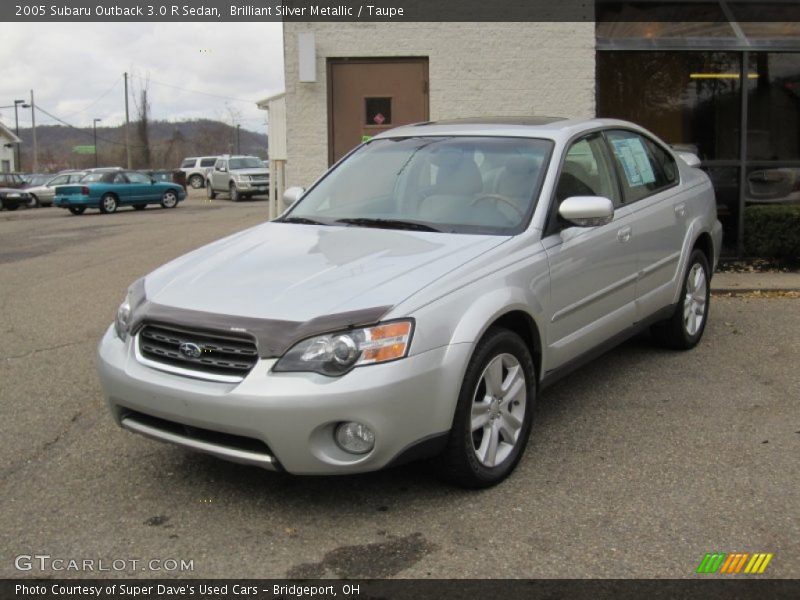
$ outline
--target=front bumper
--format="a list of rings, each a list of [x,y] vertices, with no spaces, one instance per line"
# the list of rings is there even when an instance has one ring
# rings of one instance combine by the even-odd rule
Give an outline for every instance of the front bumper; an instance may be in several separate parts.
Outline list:
[[[135,357],[133,340],[122,343],[111,326],[98,346],[99,373],[103,390],[116,421],[131,430],[228,459],[269,468],[281,468],[293,474],[338,474],[370,471],[382,468],[419,442],[447,432],[450,428],[464,371],[472,349],[471,344],[454,344],[386,364],[360,367],[339,378],[331,378],[313,373],[272,373],[271,368],[275,361],[261,359],[241,383],[223,383],[194,379],[161,371],[141,364]],[[338,423],[352,420],[367,424],[375,434],[375,448],[366,455],[354,455],[345,452],[334,443],[333,432]],[[193,427],[219,434],[259,440],[268,446],[269,453],[248,454],[240,448],[231,448],[192,436]],[[186,435],[172,430],[173,438],[151,431],[163,422],[188,426]]]
[[[261,182],[233,180],[237,190],[241,193],[267,193],[269,189],[269,181]]]

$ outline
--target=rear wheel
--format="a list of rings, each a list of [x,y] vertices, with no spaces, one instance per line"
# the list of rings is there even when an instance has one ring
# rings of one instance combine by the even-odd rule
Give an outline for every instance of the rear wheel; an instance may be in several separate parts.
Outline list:
[[[178,199],[176,193],[172,190],[167,190],[163,195],[161,201],[161,206],[164,208],[175,208],[178,203]]]
[[[229,187],[229,192],[230,198],[232,202],[238,202],[241,198],[241,197],[235,185],[236,184],[231,183]]]
[[[462,385],[452,427],[445,450],[439,458],[441,472],[449,480],[464,487],[483,488],[498,484],[511,473],[520,459],[529,438],[536,392],[535,371],[532,357],[526,345],[518,335],[506,329],[491,328],[479,343],[469,363]]]
[[[14,211],[18,209],[19,208],[19,204],[15,203],[11,204],[7,204],[3,207],[7,210],[10,211]]]
[[[99,207],[101,213],[108,214],[114,213],[117,209],[118,205],[117,197],[109,193],[102,196]]]
[[[655,324],[651,329],[652,335],[658,342],[667,347],[678,350],[689,350],[698,344],[703,334],[708,316],[710,296],[710,271],[707,258],[702,251],[695,249],[691,255],[684,278],[680,299],[672,316],[665,320]]]
[[[197,189],[204,187],[204,178],[199,175],[192,175],[189,179],[189,183],[192,188]]]
[[[74,215],[81,215],[85,212],[86,208],[82,206],[75,206],[73,207],[68,207],[69,212],[73,214]]]

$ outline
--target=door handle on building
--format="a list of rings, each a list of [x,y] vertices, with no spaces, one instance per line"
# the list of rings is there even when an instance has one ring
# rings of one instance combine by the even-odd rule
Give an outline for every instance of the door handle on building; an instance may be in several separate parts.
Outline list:
[[[617,236],[618,240],[622,243],[626,243],[630,240],[631,236],[631,227],[627,226],[619,230],[618,231]]]

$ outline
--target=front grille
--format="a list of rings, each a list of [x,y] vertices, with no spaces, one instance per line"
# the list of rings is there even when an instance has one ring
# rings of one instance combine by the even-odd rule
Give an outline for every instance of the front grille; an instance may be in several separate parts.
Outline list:
[[[211,374],[245,377],[258,361],[258,355],[255,343],[252,339],[221,334],[197,331],[159,324],[146,324],[138,334],[139,351],[143,357],[159,363]]]

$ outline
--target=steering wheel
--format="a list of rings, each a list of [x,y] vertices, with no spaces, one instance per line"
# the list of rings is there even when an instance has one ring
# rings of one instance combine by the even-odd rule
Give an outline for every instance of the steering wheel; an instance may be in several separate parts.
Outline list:
[[[501,202],[509,206],[517,213],[520,218],[524,218],[524,212],[513,200],[503,195],[491,193],[486,193],[478,196],[469,203],[469,206],[473,206],[482,201],[487,200],[493,200],[496,202]]]

